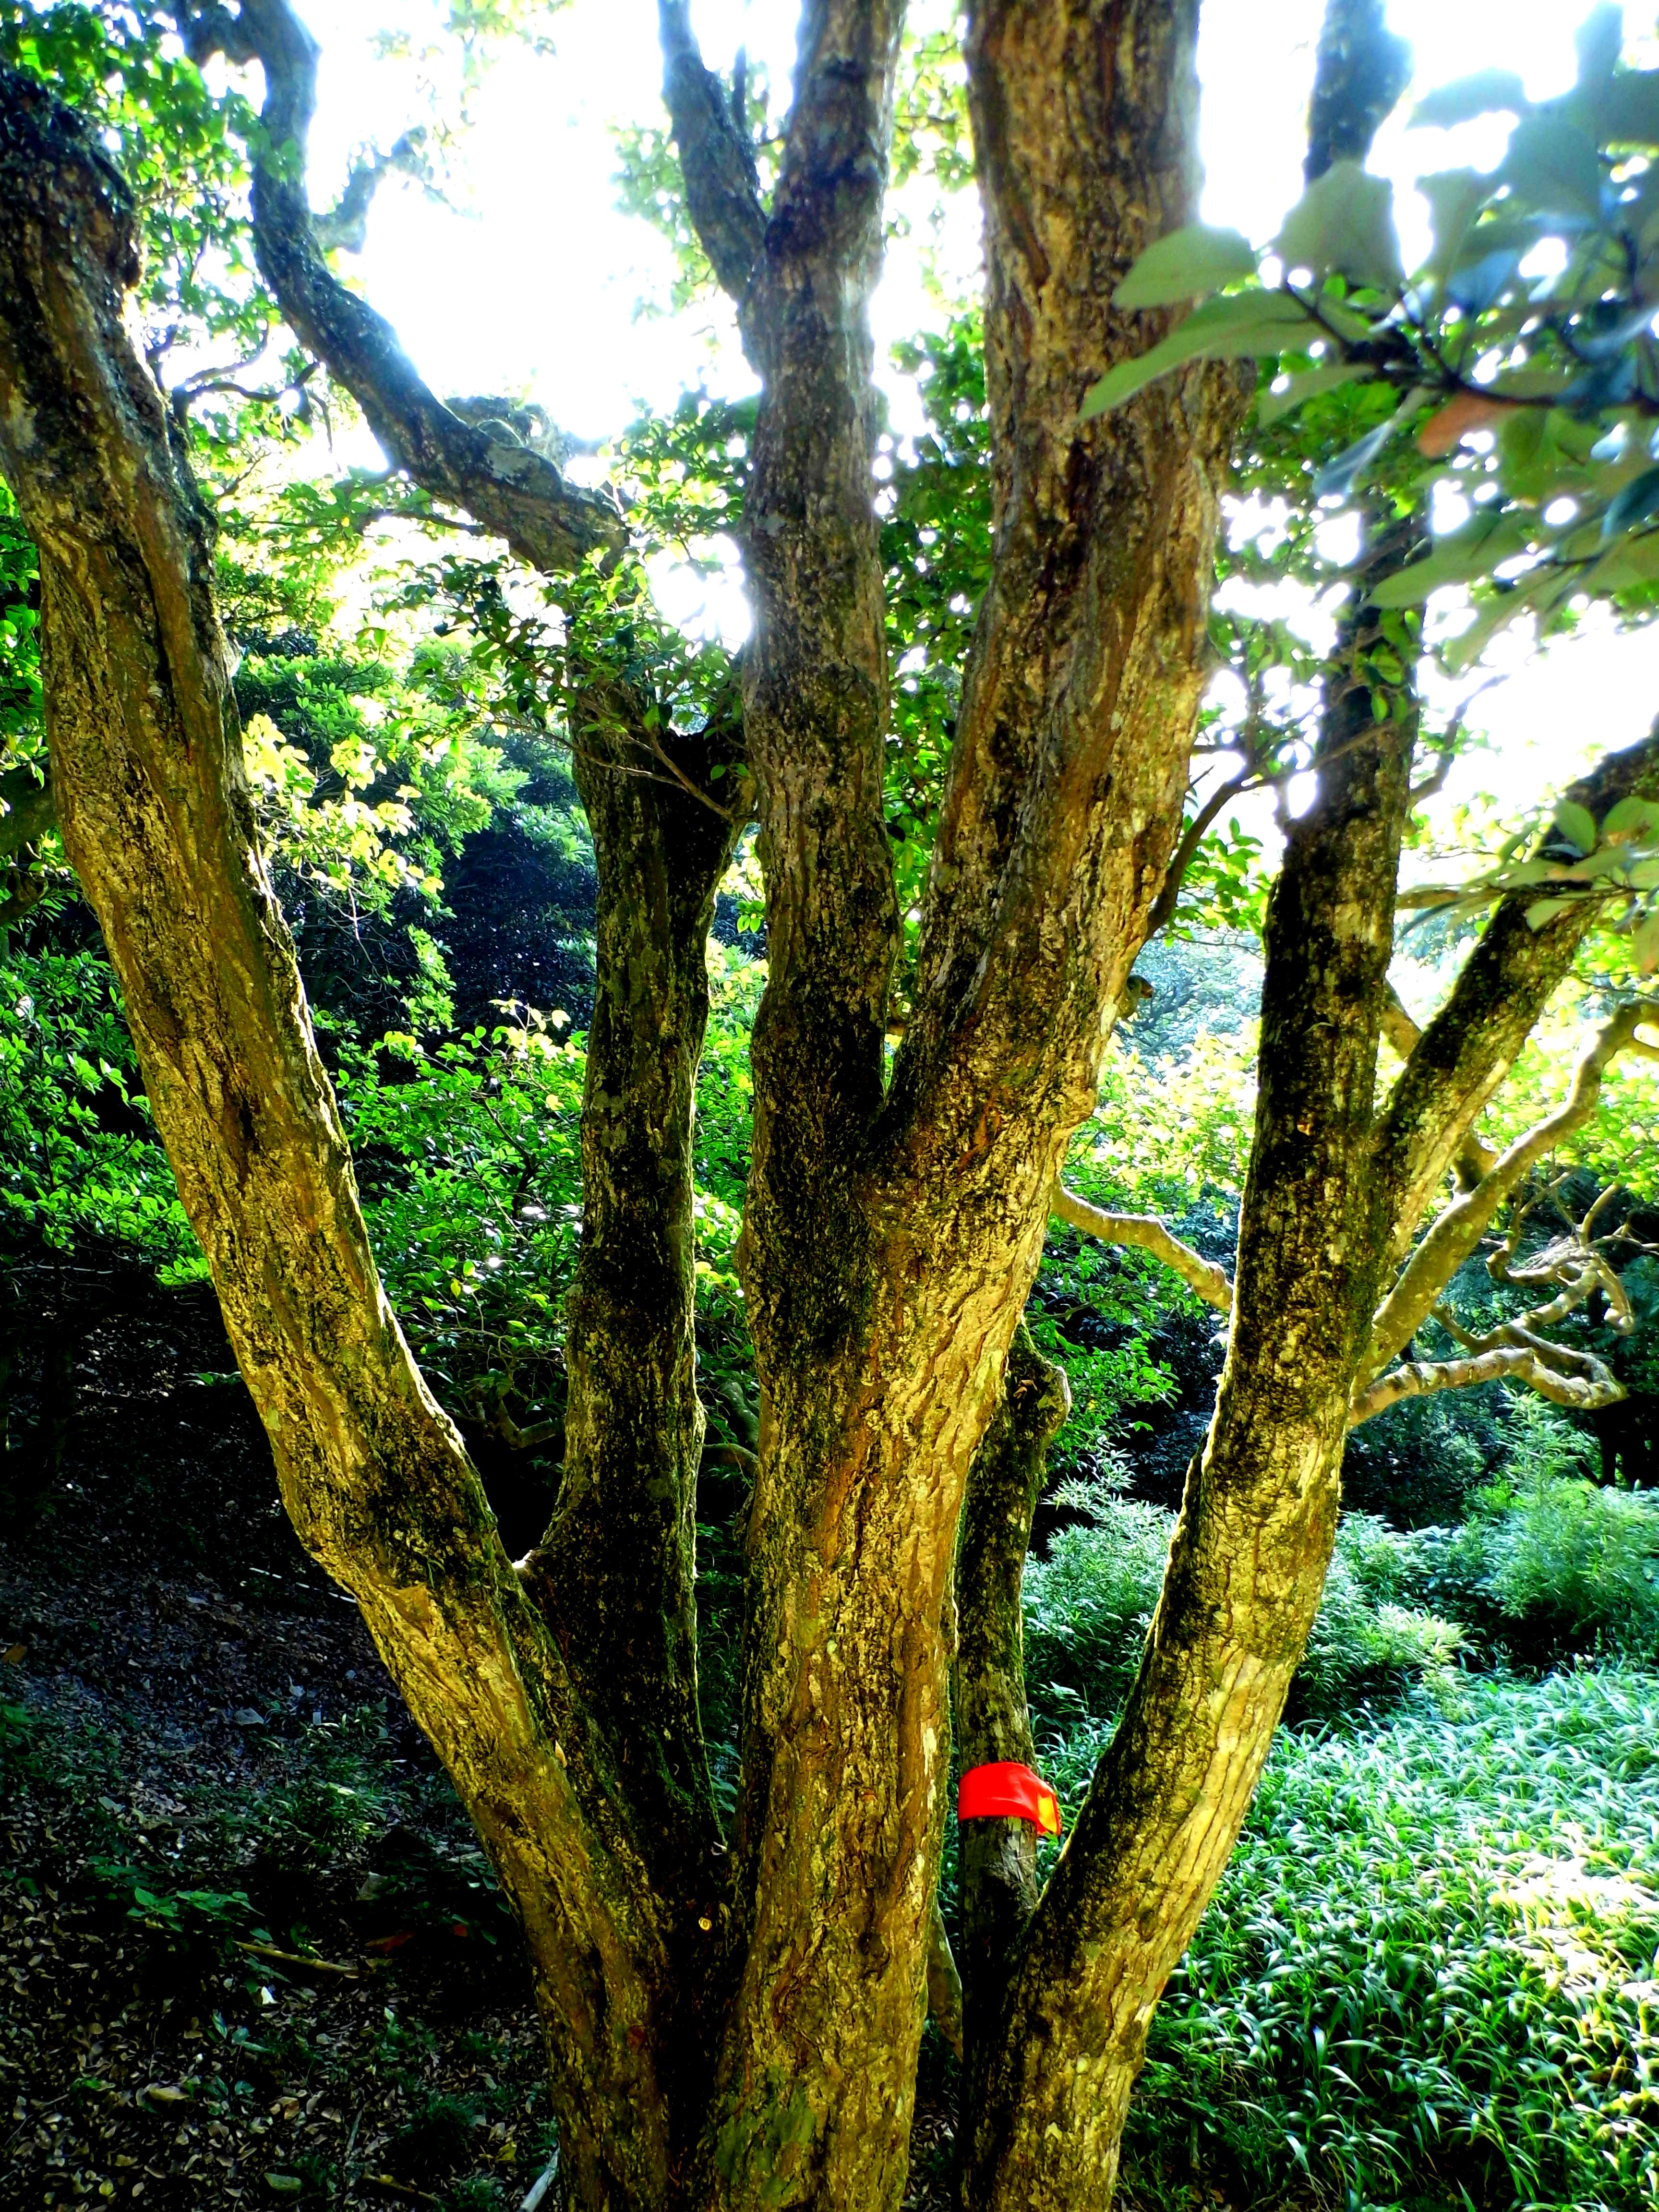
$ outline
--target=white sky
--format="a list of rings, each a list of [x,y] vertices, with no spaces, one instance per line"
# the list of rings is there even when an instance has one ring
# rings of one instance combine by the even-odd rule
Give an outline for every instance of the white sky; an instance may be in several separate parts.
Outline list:
[[[507,392],[535,397],[567,431],[597,439],[619,429],[642,404],[664,409],[701,375],[728,393],[753,388],[721,303],[674,319],[637,316],[641,298],[664,295],[670,270],[666,246],[612,206],[613,122],[660,123],[654,0],[579,0],[548,21],[558,52],[549,58],[514,52],[475,94],[475,128],[459,152],[453,212],[398,180],[381,191],[356,273],[437,391]],[[1206,0],[1200,46],[1206,216],[1266,240],[1296,197],[1320,0]],[[1483,696],[1472,719],[1500,742],[1510,787],[1558,787],[1592,756],[1644,732],[1659,707],[1659,630],[1623,638],[1595,623],[1542,658],[1516,656],[1516,676]],[[311,0],[307,17],[324,46],[313,185],[319,203],[335,188],[351,149],[368,141],[388,144],[421,110],[416,69],[374,58],[369,40],[388,26],[418,35],[432,0]],[[1414,46],[1419,90],[1486,65],[1520,69],[1535,98],[1571,82],[1573,29],[1584,8],[1529,0],[1390,0],[1390,21]],[[710,66],[726,68],[739,42],[770,69],[775,114],[786,96],[795,10],[782,0],[695,0],[695,19]],[[1407,132],[1398,119],[1384,129],[1372,164],[1398,179],[1456,162],[1488,166],[1502,151],[1503,125],[1474,125],[1455,134]],[[916,254],[902,246],[892,256],[876,311],[879,346],[916,328],[927,312]],[[977,211],[964,194],[946,228],[952,271],[966,283],[976,256]],[[1476,755],[1459,773],[1466,794],[1495,781],[1493,760]],[[889,373],[895,427],[910,427],[915,404]],[[948,22],[948,0],[919,0],[927,21]],[[1409,201],[1400,210],[1409,256],[1413,227]]]

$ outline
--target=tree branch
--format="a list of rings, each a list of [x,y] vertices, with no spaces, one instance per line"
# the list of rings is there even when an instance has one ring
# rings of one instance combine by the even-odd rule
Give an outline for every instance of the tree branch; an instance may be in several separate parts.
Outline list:
[[[1053,1214],[1070,1225],[1109,1245],[1133,1247],[1147,1251],[1173,1270],[1206,1304],[1224,1315],[1231,1316],[1233,1288],[1224,1270],[1175,1237],[1158,1217],[1108,1212],[1058,1184],[1050,1204]]]
[[[366,243],[368,216],[382,180],[396,171],[415,175],[420,169],[419,154],[424,133],[415,131],[403,134],[386,154],[376,153],[354,163],[341,196],[330,211],[312,214],[313,228],[319,251],[326,254],[338,250],[361,254]]]
[[[1595,1106],[1606,1066],[1632,1039],[1638,1027],[1659,1018],[1659,1004],[1638,1002],[1620,1009],[1601,1028],[1578,1063],[1569,1095],[1562,1106],[1506,1149],[1476,1184],[1445,1208],[1419,1243],[1375,1316],[1362,1370],[1362,1381],[1375,1377],[1405,1347],[1437,1304],[1447,1283],[1478,1246],[1504,1204],[1529,1170],[1587,1121]]]
[[[307,139],[315,105],[318,46],[287,0],[242,0],[238,16],[218,5],[182,9],[181,25],[190,54],[199,64],[217,51],[237,63],[258,60],[266,78],[261,136],[251,148],[254,245],[260,271],[295,333],[358,402],[374,434],[394,465],[433,497],[463,508],[505,540],[519,558],[550,574],[576,566],[588,552],[620,548],[626,536],[620,515],[607,497],[568,484],[556,466],[530,448],[466,424],[436,398],[404,353],[390,324],[343,285],[328,268],[305,186]]]
[[[1537,1347],[1510,1345],[1441,1362],[1414,1362],[1394,1369],[1362,1391],[1353,1399],[1349,1424],[1352,1430],[1405,1400],[1504,1380],[1522,1382],[1553,1403],[1575,1412],[1590,1412],[1622,1399],[1626,1392],[1604,1366],[1597,1377],[1561,1374]]]
[[[890,1124],[897,1163],[958,1192],[1007,1174],[1028,1201],[1045,1206],[1064,1140],[1094,1097],[1106,1024],[1145,936],[1180,831],[1196,715],[1211,665],[1206,624],[1218,483],[1244,384],[1231,367],[1163,381],[1120,410],[1081,422],[1082,396],[1112,361],[1140,350],[1176,318],[1115,309],[1112,291],[1144,247],[1194,213],[1193,7],[987,0],[969,13],[969,98],[987,229],[986,364],[992,441],[994,563],[971,652],[922,921],[914,1012],[895,1066]]]
[[[598,688],[573,703],[585,734],[573,766],[593,840],[599,880],[594,1004],[588,1034],[581,1128],[583,1215],[580,1256],[567,1308],[565,1468],[553,1517],[542,1541],[520,1565],[588,1710],[604,1718],[661,1895],[682,1897],[686,1929],[726,1903],[727,1883],[697,1704],[695,1501],[705,1423],[696,1389],[693,1127],[695,1088],[708,1006],[706,951],[715,894],[742,825],[702,801],[708,768],[733,750],[729,730],[664,740],[645,725],[642,702],[617,687]],[[672,762],[675,782],[650,781],[629,770],[654,747]]]
[[[654,2072],[667,1940],[604,1742],[574,1698],[560,1655],[513,1573],[473,1468],[416,1370],[377,1279],[334,1100],[315,1048],[293,951],[256,844],[224,641],[212,603],[209,526],[169,433],[164,398],[133,349],[123,311],[139,261],[131,198],[92,132],[33,79],[0,66],[0,465],[40,555],[44,693],[62,838],[110,949],[156,1123],[209,1262],[237,1358],[270,1439],[285,1504],[305,1544],[354,1595],[399,1688],[449,1771],[521,1916],[542,1984],[567,2033],[555,2039],[556,2092],[570,2116],[604,2110],[615,2201],[661,2203],[669,2155]]]
[[[670,115],[692,225],[722,288],[743,309],[761,255],[766,225],[754,155],[738,97],[729,103],[719,78],[706,68],[690,21],[690,0],[659,0],[659,26],[664,70],[663,96]]]
[[[1388,30],[1383,0],[1328,0],[1316,57],[1304,176],[1312,183],[1340,160],[1365,160],[1377,129],[1396,106],[1410,81],[1413,52],[1407,42]]]
[[[1370,1159],[1376,1066],[1416,722],[1409,692],[1378,722],[1364,685],[1352,684],[1379,626],[1361,591],[1344,612],[1322,704],[1313,805],[1287,826],[1285,859],[1267,903],[1255,1131],[1243,1206],[1228,1356],[1205,1449],[1191,1468],[1158,1604],[1127,1706],[1026,1934],[1011,1978],[987,2094],[975,2112],[963,2201],[970,2212],[1071,2212],[1109,2203],[1124,2119],[1152,2012],[1237,1838],[1315,1617],[1337,1528],[1341,1454],[1350,1395],[1382,1269],[1382,1217]]]
[[[1185,877],[1207,830],[1228,805],[1249,789],[1256,780],[1256,770],[1250,767],[1221,784],[1208,797],[1183,830],[1166,872],[1163,886],[1146,918],[1146,936],[1149,940],[1167,925],[1176,912]]]
[[[1502,901],[1466,962],[1445,1003],[1423,1030],[1388,1099],[1377,1133],[1377,1170],[1390,1194],[1392,1220],[1389,1237],[1390,1265],[1399,1266],[1442,1179],[1463,1149],[1468,1133],[1510,1068],[1553,993],[1566,976],[1597,912],[1594,899],[1576,903],[1533,931],[1525,921],[1530,894]],[[1565,794],[1601,820],[1617,801],[1629,796],[1659,798],[1659,729],[1647,738],[1607,757]]]
[[[929,2011],[959,2063],[964,2056],[964,2010],[963,1985],[949,1941],[937,1893],[931,1907],[930,1936],[927,1973]]]

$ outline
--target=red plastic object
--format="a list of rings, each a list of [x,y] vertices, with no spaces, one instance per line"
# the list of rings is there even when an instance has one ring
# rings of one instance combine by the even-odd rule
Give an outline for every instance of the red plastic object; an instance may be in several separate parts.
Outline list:
[[[961,1777],[958,1796],[958,1820],[1011,1816],[1035,1826],[1040,1832],[1059,1838],[1062,1832],[1060,1808],[1055,1793],[1028,1766],[1018,1762],[994,1762],[969,1770]]]

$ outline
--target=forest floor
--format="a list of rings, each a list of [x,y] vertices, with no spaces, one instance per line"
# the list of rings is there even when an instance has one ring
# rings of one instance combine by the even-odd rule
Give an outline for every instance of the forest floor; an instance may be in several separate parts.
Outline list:
[[[179,1308],[152,1332],[125,1317],[89,1340],[67,1464],[33,1531],[0,1550],[0,2201],[3,2212],[138,2202],[149,2211],[284,2203],[513,2212],[547,2165],[554,2141],[539,2028],[515,1928],[445,1778],[404,1712],[356,1610],[302,1553],[280,1509],[268,1452],[212,1315]],[[918,2119],[911,2212],[943,2207],[951,2139],[937,2081]]]
[[[213,1326],[173,1315],[160,1334],[113,1324],[88,1345],[69,1462],[34,1530],[0,1556],[0,2203],[8,2212],[112,2202],[161,2208],[276,2204],[517,2206],[547,2161],[551,2138],[539,2028],[515,1930],[445,1779],[402,1709],[356,1612],[302,1553],[281,1512],[262,1436]]]

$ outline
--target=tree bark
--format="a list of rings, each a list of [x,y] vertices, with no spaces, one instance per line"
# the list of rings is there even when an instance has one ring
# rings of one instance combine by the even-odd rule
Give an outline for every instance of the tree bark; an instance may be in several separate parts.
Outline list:
[[[969,2212],[1073,2212],[1111,2201],[1123,2126],[1152,2013],[1237,1837],[1316,1613],[1333,1544],[1348,1403],[1381,1274],[1384,1212],[1370,1169],[1375,1074],[1416,720],[1414,694],[1404,686],[1374,721],[1370,657],[1381,623],[1361,582],[1343,619],[1325,687],[1313,805],[1288,828],[1285,863],[1268,902],[1255,1139],[1243,1198],[1228,1352],[1206,1449],[1190,1470],[1162,1591],[1137,1679],[1077,1824],[1017,1951],[982,2092],[969,2116],[963,2200]],[[1321,71],[1352,57],[1334,40],[1321,47]],[[1388,541],[1372,549],[1370,574],[1388,565]]]
[[[562,1480],[549,1530],[520,1569],[553,1635],[584,1707],[604,1727],[655,1893],[668,1906],[672,1972],[665,1986],[660,2064],[672,2076],[676,2167],[684,2179],[700,2135],[732,1947],[729,1861],[712,1798],[696,1688],[696,1489],[705,1422],[696,1389],[693,1140],[696,1082],[708,1006],[706,948],[716,890],[741,825],[669,776],[636,721],[641,702],[614,695],[585,700],[574,771],[594,841],[599,880],[594,1010],[587,1036],[582,1127],[583,1240],[566,1315],[568,1398]],[[660,739],[687,781],[708,788],[708,769],[733,750],[728,732],[721,739]]]
[[[318,1059],[292,951],[255,840],[224,643],[211,603],[210,532],[155,384],[131,346],[121,308],[137,268],[131,201],[91,133],[32,80],[0,69],[0,463],[41,556],[42,655],[55,795],[65,848],[100,921],[118,977],[151,1104],[191,1219],[205,1249],[234,1348],[272,1443],[285,1504],[304,1542],[356,1600],[400,1690],[453,1777],[522,1919],[552,2036],[556,2096],[582,2200],[656,2205],[668,2190],[670,2126],[654,2063],[669,1953],[663,1912],[635,1846],[610,1746],[575,1698],[562,1658],[508,1562],[460,1440],[416,1371],[375,1275],[334,1102]]]
[[[957,1572],[959,1626],[954,1711],[960,1771],[1001,1761],[1035,1762],[1024,1676],[1022,1586],[1036,1508],[1047,1479],[1048,1449],[1071,1408],[1065,1370],[1038,1353],[1023,1322],[1007,1357],[1002,1399],[974,1458],[967,1485]],[[1000,2012],[1010,1959],[1037,1899],[1036,1830],[1022,1820],[972,1820],[959,1832],[963,2011],[968,2107],[971,2111],[992,2046],[990,2031]]]
[[[946,804],[960,825],[934,867],[922,942],[938,946],[885,1098],[881,1053],[896,923],[880,801],[885,678],[872,496],[866,295],[880,205],[870,149],[884,148],[894,24],[879,10],[809,12],[795,119],[743,325],[765,380],[744,526],[757,619],[744,704],[768,881],[769,986],[754,1038],[755,1136],[742,1261],[763,1395],[761,1462],[750,1525],[751,1589],[739,1854],[748,1960],[724,2064],[715,2163],[733,2203],[892,2204],[902,2184],[948,1753],[947,1658],[939,1627],[969,1461],[1000,1395],[1003,1362],[1035,1270],[1061,1149],[1092,1098],[1103,1039],[1175,836],[1203,671],[1205,595],[1232,387],[1199,378],[1103,425],[1076,420],[1087,384],[1140,335],[1109,307],[1110,289],[1150,238],[1189,214],[1192,9],[1094,8],[997,15],[975,38],[994,267],[998,551]]]
[[[964,2202],[989,2212],[1106,2206],[1115,2183],[1121,2128],[1153,2009],[1236,1840],[1313,1621],[1335,1534],[1339,1476],[1348,1403],[1380,1276],[1382,1215],[1370,1166],[1372,1091],[1401,830],[1409,799],[1410,723],[1370,727],[1370,694],[1338,667],[1329,682],[1315,805],[1290,829],[1285,864],[1268,904],[1255,1137],[1243,1204],[1232,1331],[1209,1438],[1191,1472],[1148,1647],[1125,1711],[1016,1962],[987,2094],[975,2117]]]
[[[1394,1267],[1403,1260],[1426,1210],[1480,1112],[1506,1076],[1554,992],[1565,980],[1597,915],[1593,900],[1574,905],[1533,931],[1524,918],[1535,893],[1502,901],[1462,969],[1443,1006],[1425,1026],[1389,1095],[1378,1139],[1378,1173],[1392,1194],[1388,1253]],[[1646,738],[1607,757],[1565,794],[1601,819],[1620,799],[1631,796],[1659,799],[1659,726]]]

